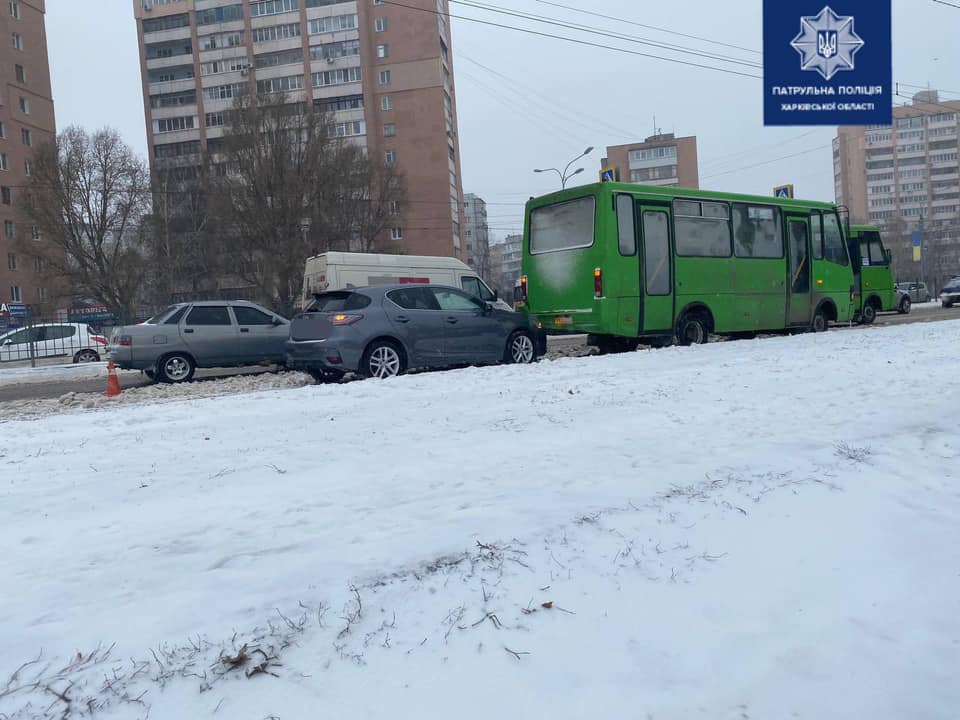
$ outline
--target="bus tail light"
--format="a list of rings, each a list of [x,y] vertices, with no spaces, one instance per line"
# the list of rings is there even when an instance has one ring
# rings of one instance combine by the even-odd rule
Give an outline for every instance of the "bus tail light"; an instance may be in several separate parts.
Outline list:
[[[522,303],[527,303],[528,299],[528,279],[526,275],[522,275],[520,279],[521,299]]]
[[[599,298],[603,297],[603,286],[602,271],[599,267],[594,270],[594,288],[595,298]]]

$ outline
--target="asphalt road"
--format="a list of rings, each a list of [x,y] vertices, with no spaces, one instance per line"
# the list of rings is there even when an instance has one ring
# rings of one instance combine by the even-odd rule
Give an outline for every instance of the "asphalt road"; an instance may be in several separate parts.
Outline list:
[[[106,388],[106,378],[92,380],[57,381],[16,385],[0,386],[0,402],[9,402],[59,397],[69,392],[82,393],[103,393]],[[887,314],[879,315],[874,325],[879,326],[960,319],[960,308],[945,309],[937,307],[915,310],[908,315]],[[559,355],[578,354],[579,350],[585,349],[585,335],[550,337],[548,351]],[[197,370],[195,382],[206,382],[226,377],[247,374],[257,374],[270,371],[269,367]],[[145,376],[135,373],[121,373],[121,386],[125,389],[149,385],[153,383]],[[853,331],[860,329],[854,326]]]

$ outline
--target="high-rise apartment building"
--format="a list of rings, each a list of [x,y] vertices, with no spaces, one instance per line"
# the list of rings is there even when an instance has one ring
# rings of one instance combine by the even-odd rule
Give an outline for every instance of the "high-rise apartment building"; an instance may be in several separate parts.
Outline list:
[[[35,147],[52,139],[56,133],[45,29],[45,0],[12,0],[1,5],[3,36],[0,40],[0,167],[0,303],[29,305],[37,316],[51,310],[46,305],[50,300],[42,261],[24,252],[22,240],[38,238],[38,233],[21,210],[19,199],[32,173],[32,157]],[[0,326],[4,325],[9,315],[0,318]]]
[[[696,136],[677,137],[673,134],[658,134],[646,138],[643,142],[609,147],[606,150],[606,155],[601,162],[602,168],[614,168],[621,182],[638,183],[650,185],[691,188],[695,189],[699,187],[697,143]]]
[[[466,262],[485,278],[489,278],[490,269],[489,246],[489,229],[486,202],[475,194],[469,193],[464,195],[464,208],[465,216],[464,233]]]
[[[464,257],[463,206],[450,33],[445,0],[410,0],[402,6],[369,0],[134,0],[141,56],[141,68],[151,163],[154,168],[165,162],[194,163],[224,135],[225,115],[241,92],[285,92],[291,102],[302,102],[333,115],[337,134],[366,147],[369,156],[397,166],[406,179],[408,204],[390,237],[407,253]]]
[[[922,279],[937,288],[950,275],[960,274],[960,161],[958,157],[958,118],[960,114],[960,101],[940,101],[936,90],[916,93],[910,105],[894,108],[893,126],[840,127],[833,143],[834,171],[836,202],[848,208],[852,222],[877,224],[887,227],[887,241],[894,253],[897,275],[904,280]],[[923,250],[912,251],[916,231]]]

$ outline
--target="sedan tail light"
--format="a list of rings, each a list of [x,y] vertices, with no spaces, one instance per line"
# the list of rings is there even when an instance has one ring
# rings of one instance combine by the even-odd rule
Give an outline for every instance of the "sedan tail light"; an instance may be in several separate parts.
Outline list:
[[[128,347],[132,347],[133,343],[133,338],[129,335],[121,335],[116,337],[116,344],[120,346]]]
[[[339,313],[331,316],[330,321],[333,326],[341,326],[350,325],[362,319],[364,315],[356,314],[349,314]]]

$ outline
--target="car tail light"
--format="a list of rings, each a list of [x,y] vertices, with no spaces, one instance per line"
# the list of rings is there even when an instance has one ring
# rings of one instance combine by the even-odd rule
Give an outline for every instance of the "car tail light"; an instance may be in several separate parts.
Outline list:
[[[116,344],[120,346],[132,347],[133,343],[133,338],[129,335],[121,335],[116,337]]]
[[[520,277],[521,297],[522,302],[527,303],[528,299],[528,279],[526,275]]]
[[[104,337],[96,335],[91,335],[90,340],[95,343],[103,345],[107,345],[107,341]]]
[[[339,326],[350,325],[360,320],[364,316],[357,314],[347,314],[339,313],[331,316],[330,321],[332,325]]]
[[[602,270],[599,268],[595,268],[594,273],[594,288],[595,298],[599,298],[603,297],[603,287]]]

